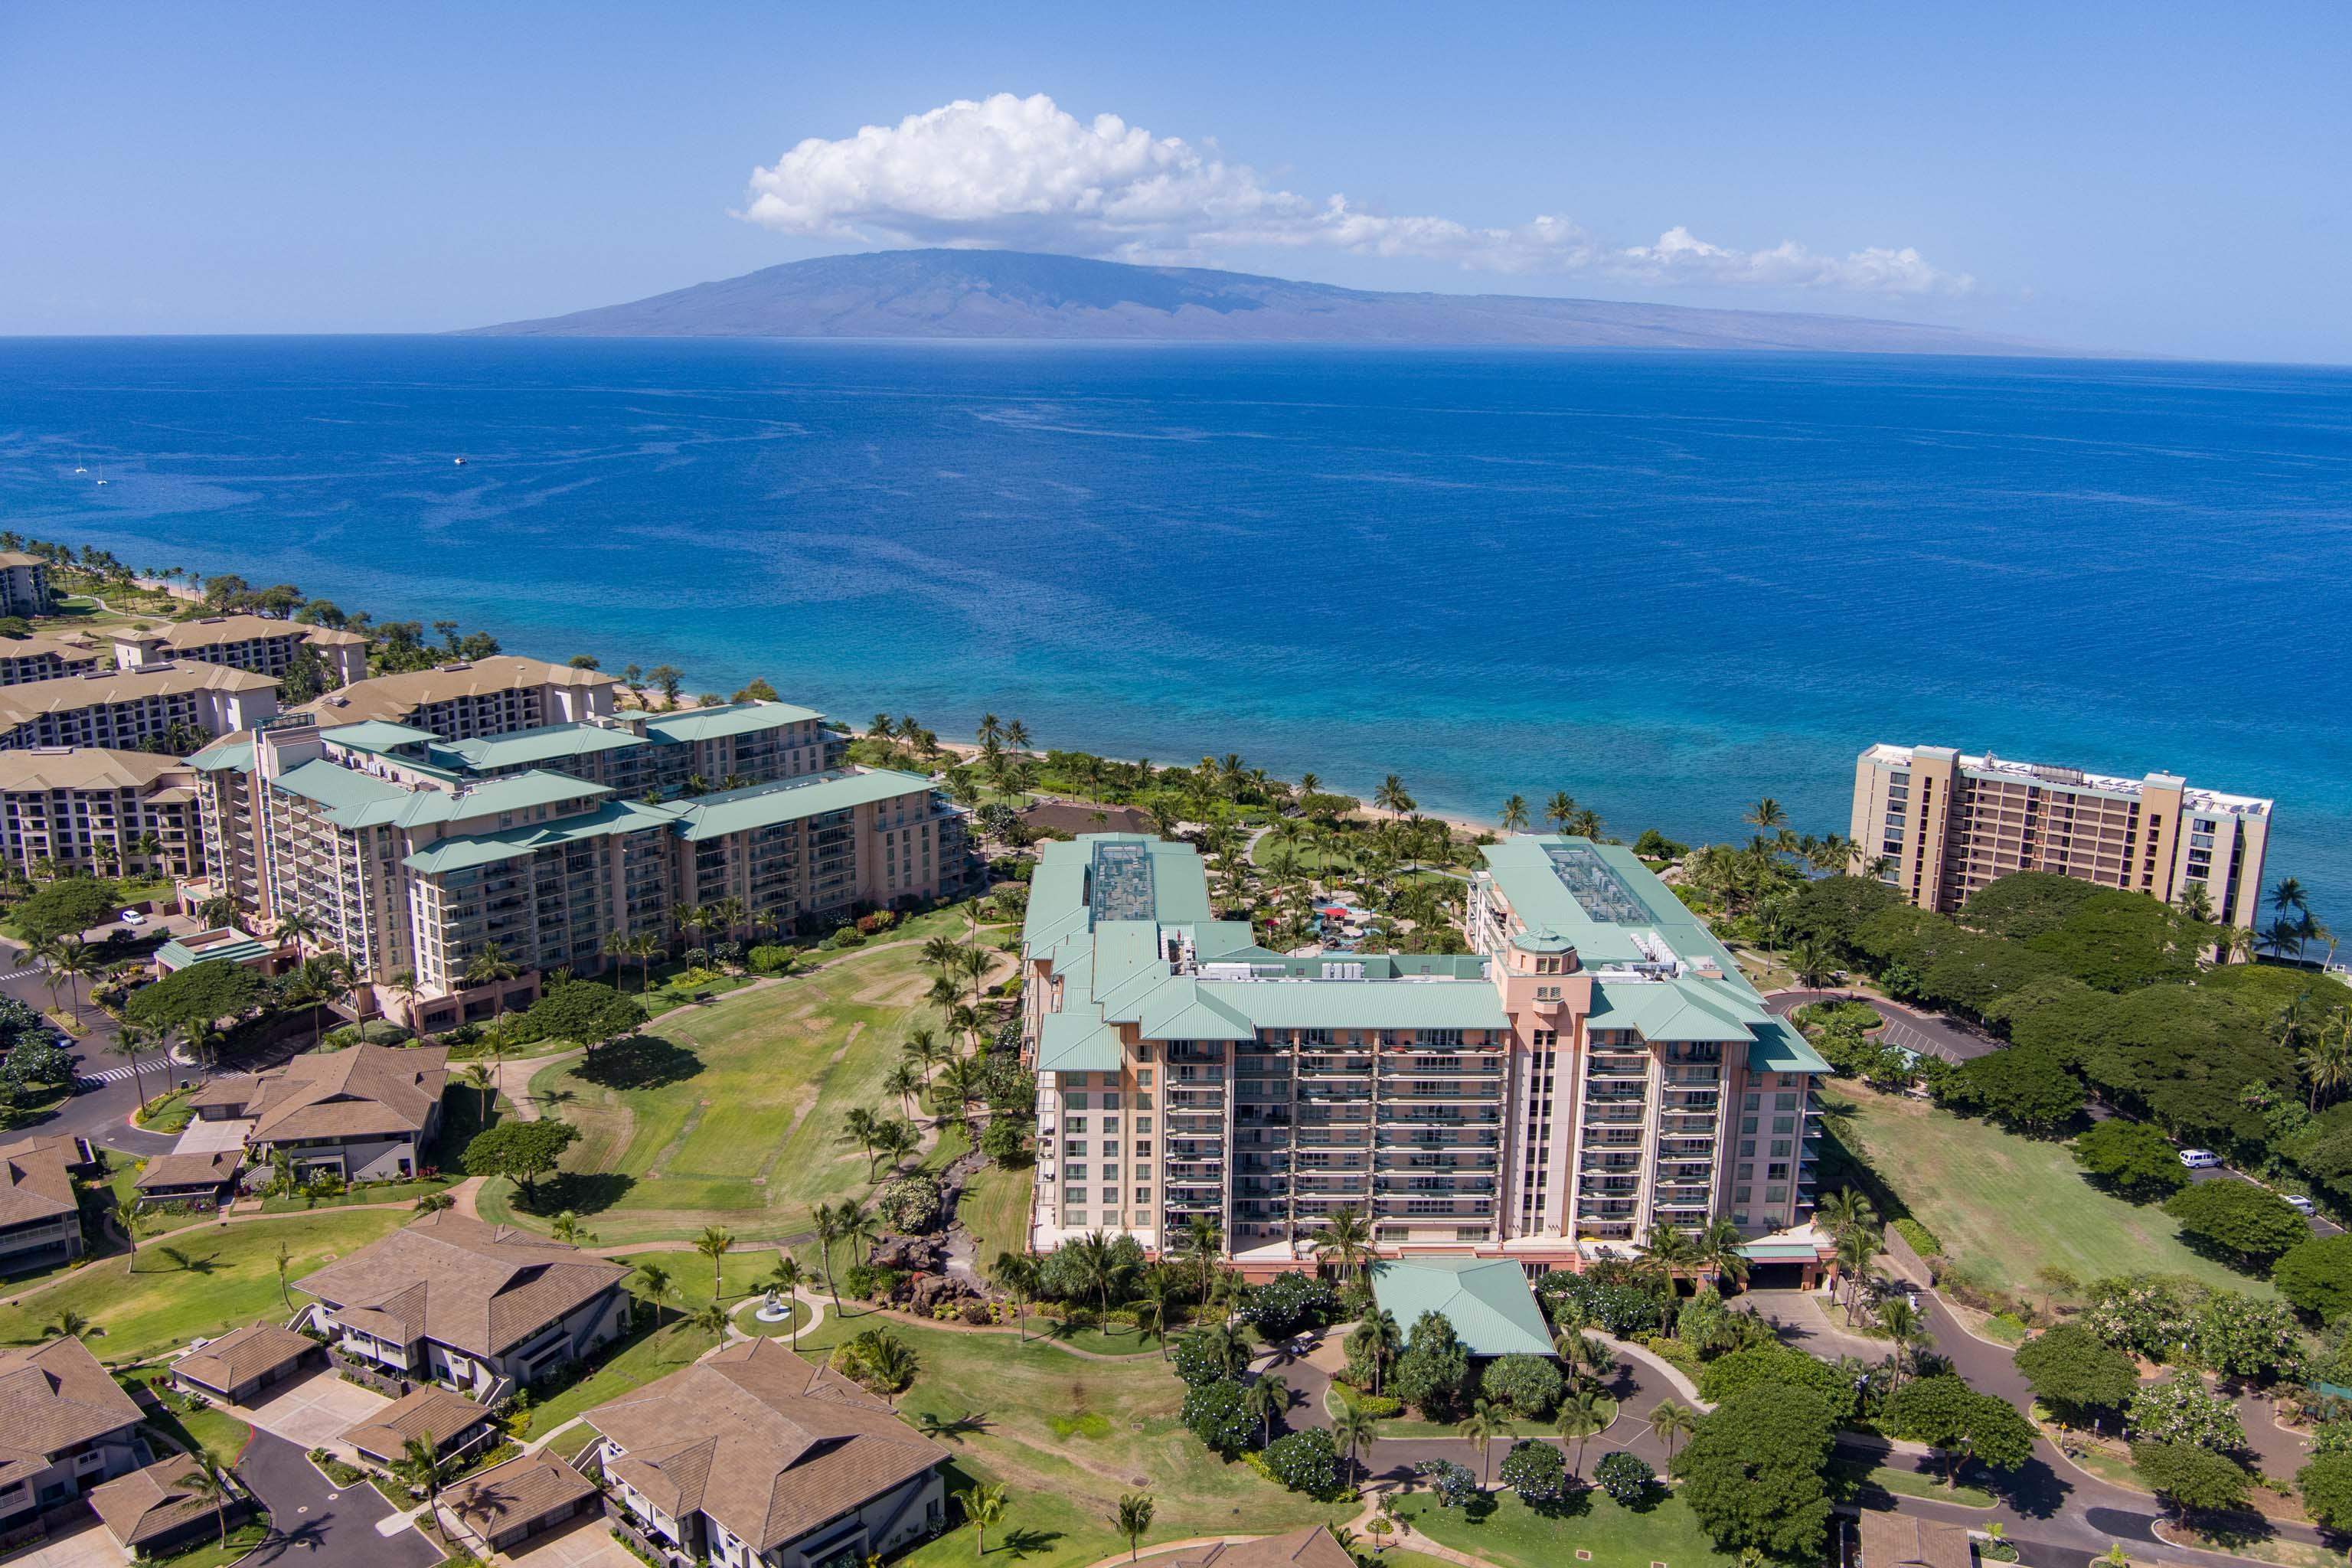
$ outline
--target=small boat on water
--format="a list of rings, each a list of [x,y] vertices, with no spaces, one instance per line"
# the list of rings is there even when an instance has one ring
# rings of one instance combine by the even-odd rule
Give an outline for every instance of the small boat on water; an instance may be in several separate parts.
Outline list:
[[[459,457],[455,458],[454,462],[455,466],[466,466],[467,459],[460,455]]]

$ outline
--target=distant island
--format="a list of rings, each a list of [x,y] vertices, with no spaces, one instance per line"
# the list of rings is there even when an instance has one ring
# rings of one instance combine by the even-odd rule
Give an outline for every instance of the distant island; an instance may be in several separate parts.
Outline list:
[[[2051,345],[1929,324],[1824,314],[1718,310],[1617,301],[1503,295],[1369,291],[1204,268],[1138,266],[1056,255],[1006,251],[912,249],[824,258],[781,265],[623,304],[474,329],[467,335],[1229,342],[2012,355],[2074,353]]]

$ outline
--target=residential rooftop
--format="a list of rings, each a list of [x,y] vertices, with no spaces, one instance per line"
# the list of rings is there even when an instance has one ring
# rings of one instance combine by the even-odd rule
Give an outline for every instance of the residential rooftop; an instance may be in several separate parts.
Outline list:
[[[1965,754],[1951,748],[1878,743],[1864,752],[1864,760],[1895,766],[1909,765],[1918,756],[1954,761],[1963,772],[1979,776],[2085,792],[2137,800],[2148,786],[2180,789],[2185,806],[2219,815],[2268,816],[2275,807],[2273,799],[2188,787],[2180,775],[2153,772],[2139,780],[2095,773],[2070,766],[2026,762],[1984,754]]]
[[[614,687],[620,683],[609,674],[516,656],[500,655],[477,660],[454,662],[431,668],[375,677],[357,682],[307,704],[298,711],[315,712],[322,725],[378,719],[397,721],[427,705],[534,686]]]
[[[142,789],[167,774],[186,768],[185,762],[165,753],[90,747],[38,747],[0,752],[0,792],[77,790]]]
[[[328,1301],[341,1321],[364,1332],[404,1345],[426,1337],[476,1355],[496,1355],[594,1298],[626,1276],[627,1269],[546,1237],[442,1211],[412,1223],[295,1282],[295,1288]]]
[[[0,688],[0,724],[16,725],[41,715],[209,690],[254,691],[276,689],[275,679],[226,665],[191,662],[157,665],[136,670],[111,668]]]

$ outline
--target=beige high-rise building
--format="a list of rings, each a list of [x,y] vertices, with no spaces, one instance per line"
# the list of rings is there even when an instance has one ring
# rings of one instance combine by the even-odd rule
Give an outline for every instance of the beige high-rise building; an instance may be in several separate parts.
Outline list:
[[[2272,800],[2190,787],[2180,776],[2153,772],[2137,781],[2056,765],[1959,753],[1950,747],[1879,744],[1864,751],[1857,762],[1850,828],[1857,872],[1872,868],[1918,908],[1952,913],[1979,889],[2015,871],[2045,871],[2178,903],[2201,884],[2214,918],[2245,928],[2258,924]]]

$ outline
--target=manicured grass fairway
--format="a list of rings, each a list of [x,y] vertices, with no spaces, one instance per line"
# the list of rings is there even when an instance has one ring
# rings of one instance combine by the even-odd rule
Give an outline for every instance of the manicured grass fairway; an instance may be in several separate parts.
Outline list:
[[[276,1250],[282,1240],[293,1254],[289,1278],[296,1279],[389,1232],[414,1215],[399,1210],[326,1210],[257,1222],[195,1226],[128,1258],[120,1256],[89,1265],[0,1311],[0,1342],[29,1342],[63,1310],[73,1310],[101,1326],[106,1332],[89,1342],[101,1360],[119,1363],[178,1348],[197,1335],[214,1336],[260,1320],[282,1321],[288,1315],[277,1277]],[[163,1252],[166,1245],[184,1258],[184,1264]]]
[[[992,1165],[973,1174],[958,1204],[957,1216],[974,1237],[974,1258],[984,1271],[1003,1251],[1022,1249],[1026,1237],[1034,1180],[1034,1168],[1007,1169]]]
[[[709,1225],[724,1225],[743,1238],[780,1238],[806,1231],[814,1205],[868,1193],[868,1163],[856,1146],[839,1142],[843,1118],[853,1106],[903,1114],[903,1108],[880,1087],[910,1029],[940,1026],[939,1011],[921,1001],[931,977],[919,964],[919,940],[931,934],[967,934],[963,914],[950,910],[913,921],[872,947],[830,959],[823,968],[761,990],[733,994],[648,1031],[680,1054],[666,1081],[616,1089],[583,1079],[578,1059],[553,1064],[534,1076],[530,1091],[541,1107],[579,1127],[583,1135],[562,1162],[564,1170],[581,1176],[618,1173],[617,1191],[598,1192],[585,1184],[573,1205],[607,1245],[691,1237]],[[544,1227],[532,1215],[514,1215],[511,1194],[501,1185],[482,1196],[484,1215]]]
[[[1842,1079],[1822,1093],[1825,1105],[1851,1104],[1852,1115],[1830,1117],[1829,1124],[1937,1237],[1948,1252],[1989,1284],[2010,1290],[2031,1290],[2039,1268],[2056,1265],[2084,1279],[2137,1271],[2186,1274],[2208,1283],[2263,1296],[2273,1294],[2269,1284],[2200,1256],[2183,1244],[2174,1223],[2155,1205],[2135,1205],[2090,1185],[2062,1142],[2031,1139],[1903,1097],[1882,1095]]]
[[[1510,1493],[1490,1493],[1492,1508],[1440,1509],[1428,1492],[1417,1492],[1400,1501],[1397,1512],[1419,1531],[1442,1544],[1504,1568],[1556,1568],[1577,1562],[1575,1552],[1590,1551],[1591,1568],[1648,1568],[1654,1563],[1680,1568],[1731,1568],[1738,1558],[1717,1551],[1685,1503],[1671,1494],[1638,1514],[1619,1505],[1596,1489],[1585,1493],[1554,1515],[1538,1514]]]
[[[1154,1523],[1142,1544],[1217,1533],[1271,1533],[1320,1522],[1343,1523],[1358,1510],[1353,1503],[1326,1505],[1276,1487],[1239,1462],[1228,1465],[1206,1451],[1178,1422],[1183,1386],[1156,1363],[1093,1363],[1042,1344],[1021,1345],[1010,1335],[963,1333],[893,1322],[887,1325],[919,1354],[922,1370],[898,1406],[908,1418],[975,1419],[979,1426],[941,1436],[960,1457],[950,1476],[950,1491],[983,1479],[1006,1485],[1011,1504],[1003,1525],[989,1533],[992,1563],[1004,1542],[1022,1542],[1024,1568],[1075,1568],[1127,1551],[1114,1523],[1120,1493],[1148,1489],[1157,1500]],[[962,1525],[907,1558],[923,1568],[952,1568],[972,1562],[972,1532]],[[870,1325],[854,1320],[845,1326],[831,1317],[802,1340],[805,1354]]]

